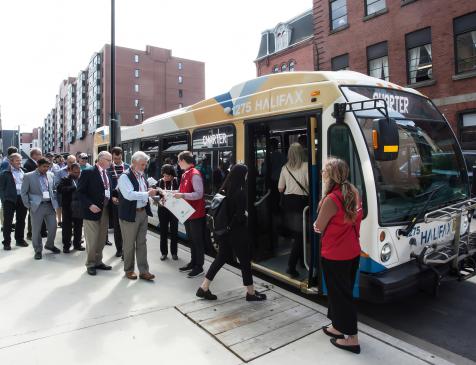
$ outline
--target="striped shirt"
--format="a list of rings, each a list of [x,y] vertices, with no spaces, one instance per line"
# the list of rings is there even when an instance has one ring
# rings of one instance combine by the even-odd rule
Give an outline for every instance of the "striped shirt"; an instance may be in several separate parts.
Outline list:
[[[108,170],[107,170],[112,178],[112,179],[111,183],[114,188],[117,186],[119,177],[122,175],[127,168],[126,168],[124,163],[117,165],[113,163],[112,163]]]

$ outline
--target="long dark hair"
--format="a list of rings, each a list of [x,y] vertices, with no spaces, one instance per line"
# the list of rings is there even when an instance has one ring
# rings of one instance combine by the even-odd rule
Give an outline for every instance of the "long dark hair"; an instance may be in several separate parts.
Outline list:
[[[247,165],[243,164],[235,164],[231,169],[231,170],[225,179],[219,191],[224,191],[226,195],[230,195],[240,190],[244,189],[246,181],[245,177],[248,171]]]

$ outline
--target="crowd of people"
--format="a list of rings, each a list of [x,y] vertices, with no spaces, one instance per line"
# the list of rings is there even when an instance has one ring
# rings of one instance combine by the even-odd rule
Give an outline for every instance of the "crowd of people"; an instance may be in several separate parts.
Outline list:
[[[150,272],[147,254],[148,216],[152,216],[151,200],[157,203],[160,226],[160,249],[162,262],[168,258],[170,233],[170,252],[173,260],[178,260],[177,236],[178,220],[164,205],[164,199],[183,199],[195,209],[184,224],[191,250],[191,261],[178,269],[190,278],[206,275],[195,295],[206,300],[216,300],[217,296],[210,291],[210,285],[226,260],[234,255],[239,259],[247,301],[265,301],[267,296],[254,289],[251,265],[251,255],[247,228],[246,183],[248,168],[243,164],[236,164],[230,169],[218,191],[226,197],[227,232],[219,242],[218,253],[205,275],[204,268],[204,252],[206,228],[206,215],[202,173],[196,168],[193,153],[182,151],[177,157],[181,175],[177,179],[177,168],[171,164],[161,166],[161,179],[151,187],[146,175],[149,156],[140,150],[131,156],[131,165],[124,163],[122,148],[116,147],[99,153],[93,166],[88,163],[88,154],[82,153],[65,157],[48,153],[43,156],[41,150],[34,148],[30,151],[30,158],[22,165],[22,157],[15,147],[10,147],[7,158],[0,165],[0,198],[2,205],[3,248],[7,251],[11,250],[13,230],[16,247],[29,247],[27,240],[31,240],[35,260],[42,260],[43,248],[57,254],[69,254],[71,250],[86,251],[86,273],[94,277],[99,270],[112,270],[103,260],[103,250],[108,241],[108,228],[113,226],[116,255],[124,260],[124,275],[127,279],[153,281],[156,276]],[[321,172],[324,186],[324,193],[319,205],[318,217],[314,224],[314,231],[322,235],[322,265],[329,298],[328,316],[333,325],[323,328],[334,346],[356,353],[360,352],[357,334],[357,315],[353,302],[352,292],[358,268],[360,253],[359,235],[362,209],[358,191],[349,181],[349,168],[343,160],[330,158]],[[285,220],[295,234],[295,241],[288,263],[288,274],[297,278],[296,264],[302,257],[302,227],[299,216],[309,194],[307,164],[302,146],[297,143],[290,146],[287,162],[275,177],[277,188],[285,197],[283,204],[289,215]],[[62,228],[62,251],[54,245],[58,226]]]

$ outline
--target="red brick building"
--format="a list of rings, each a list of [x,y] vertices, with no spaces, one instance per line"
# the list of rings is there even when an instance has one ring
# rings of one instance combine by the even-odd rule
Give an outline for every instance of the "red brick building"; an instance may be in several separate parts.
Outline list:
[[[349,69],[368,74],[417,89],[431,98],[448,119],[464,149],[476,149],[476,1],[456,0],[314,0],[313,12],[314,16],[314,40],[317,51],[317,68],[321,70]]]
[[[259,51],[255,62],[257,70],[257,76],[280,72],[291,71],[307,71],[315,69],[314,50],[313,18],[312,9],[292,19],[277,25],[272,29],[266,30],[262,33]]]
[[[196,103],[205,98],[205,64],[201,62],[172,56],[172,50],[148,46],[145,51],[116,46],[116,112],[120,114],[122,127],[138,124],[149,117]],[[109,124],[110,108],[110,45],[106,45],[98,52],[93,54],[85,70],[80,71],[77,78],[71,77],[61,83],[54,108],[44,120],[43,146],[45,151],[64,152],[74,153],[78,151],[93,154],[93,133],[99,127]]]

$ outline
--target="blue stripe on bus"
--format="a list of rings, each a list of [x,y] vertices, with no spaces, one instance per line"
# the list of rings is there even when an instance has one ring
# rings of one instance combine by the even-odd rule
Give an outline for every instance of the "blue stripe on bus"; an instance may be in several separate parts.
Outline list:
[[[233,106],[232,97],[230,93],[226,93],[216,96],[215,99],[219,105],[220,104],[223,108],[223,109],[228,108],[230,108],[229,114],[232,115],[233,115]]]
[[[369,257],[360,256],[360,271],[362,271],[368,273],[376,273],[381,272],[387,269],[386,267],[379,263]]]

